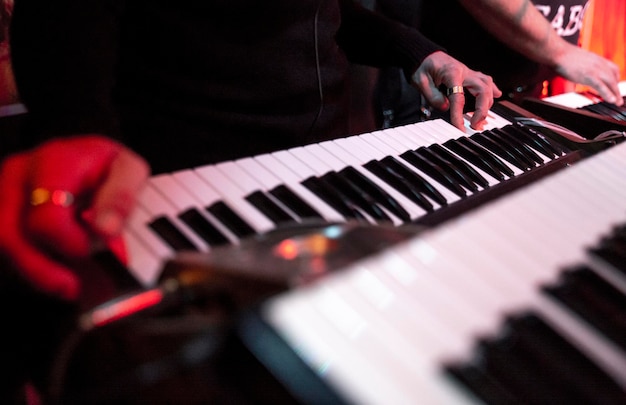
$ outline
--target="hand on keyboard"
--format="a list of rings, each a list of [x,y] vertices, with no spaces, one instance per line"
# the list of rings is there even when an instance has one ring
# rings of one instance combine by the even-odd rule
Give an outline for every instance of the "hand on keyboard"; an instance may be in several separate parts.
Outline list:
[[[464,130],[463,113],[465,98],[462,92],[448,95],[441,92],[440,85],[449,89],[454,87],[461,86],[477,98],[475,108],[470,124],[472,128],[479,130],[496,98],[500,97],[502,93],[494,83],[491,77],[482,73],[470,69],[465,65],[444,52],[439,51],[428,56],[412,75],[412,83],[417,87],[432,106],[443,111],[450,109],[451,123],[459,129]]]
[[[610,103],[613,103],[619,106],[623,105],[623,99],[618,86],[620,75],[619,67],[615,63],[596,54],[573,45],[567,44],[562,53],[557,58],[556,72],[570,81],[591,87],[601,98]]]
[[[0,200],[0,223],[4,224],[0,235],[0,252],[8,258],[21,275],[36,288],[51,295],[70,300],[77,299],[80,292],[79,280],[67,264],[72,260],[88,257],[100,243],[119,244],[123,224],[134,204],[135,194],[150,173],[144,160],[120,144],[101,136],[88,135],[50,141],[30,151],[12,156],[5,161],[0,170],[0,189],[4,197]]]

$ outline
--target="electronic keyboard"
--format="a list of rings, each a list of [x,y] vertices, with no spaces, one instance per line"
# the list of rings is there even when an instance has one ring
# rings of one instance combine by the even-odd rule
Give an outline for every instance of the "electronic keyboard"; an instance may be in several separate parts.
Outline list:
[[[238,331],[247,346],[302,403],[413,404],[572,404],[626,404],[626,145],[620,144],[554,174],[420,234],[404,242],[352,264],[315,282],[273,297],[242,319]]]
[[[524,110],[511,106],[500,113],[490,112],[487,126],[479,132],[468,129],[463,132],[440,119],[290,149],[151,177],[147,186],[140,192],[137,209],[133,212],[124,233],[127,250],[127,268],[145,286],[153,285],[159,277],[163,263],[182,251],[206,252],[217,246],[227,245],[289,225],[317,221],[329,223],[359,221],[365,224],[417,224],[433,226],[573,163],[590,151],[604,148],[609,139],[598,142],[586,140],[562,128],[550,127],[550,123],[534,117],[525,117],[523,122],[515,120]]]

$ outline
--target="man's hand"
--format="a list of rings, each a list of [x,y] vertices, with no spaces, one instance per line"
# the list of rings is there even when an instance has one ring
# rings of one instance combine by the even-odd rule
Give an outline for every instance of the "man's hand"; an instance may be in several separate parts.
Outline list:
[[[0,201],[0,221],[3,225],[3,230],[0,234],[0,252],[8,258],[21,276],[42,292],[68,300],[77,299],[80,291],[79,280],[66,263],[70,260],[87,257],[98,244],[120,244],[120,235],[125,221],[134,206],[136,193],[149,175],[148,165],[143,159],[122,145],[107,138],[95,135],[86,135],[71,138],[52,140],[32,150],[7,158],[0,169],[0,191],[4,197]]]
[[[620,78],[620,74],[619,67],[613,62],[592,52],[583,49],[574,45],[568,44],[564,47],[563,52],[558,56],[557,63],[555,70],[561,76],[572,82],[588,86],[592,88],[603,100],[621,106],[623,101],[618,85]]]
[[[459,129],[464,129],[463,110],[465,103],[465,98],[463,92],[453,93],[449,95],[440,92],[440,86],[445,86],[448,90],[460,85],[476,97],[475,109],[470,124],[472,128],[479,129],[486,118],[489,110],[493,104],[495,98],[501,97],[502,93],[494,83],[490,76],[470,69],[465,65],[444,52],[439,51],[429,55],[412,75],[412,83],[417,87],[432,106],[443,111],[450,109],[451,123]]]

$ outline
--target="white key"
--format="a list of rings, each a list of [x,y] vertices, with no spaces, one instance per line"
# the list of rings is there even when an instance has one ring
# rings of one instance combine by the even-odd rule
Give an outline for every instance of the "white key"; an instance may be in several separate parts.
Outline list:
[[[180,183],[187,175],[182,172],[178,172],[173,175],[159,175],[151,177],[150,181],[164,196],[176,206],[178,213],[182,213],[189,209],[196,209],[198,213],[224,235],[228,239],[232,242],[237,242],[237,237],[211,214],[206,209],[206,201],[202,201],[197,195],[192,194],[184,183]]]
[[[309,154],[301,149],[294,152],[302,156],[296,156],[292,151],[294,150],[276,152],[276,153],[271,154],[284,165],[292,169],[301,180],[305,180],[312,176],[316,177],[319,175],[318,170],[312,167],[318,160]],[[337,213],[340,217],[340,221],[345,222],[349,218],[344,217],[341,213]],[[309,164],[305,163],[307,158],[309,159]],[[304,162],[301,157],[306,157]]]
[[[212,186],[199,176],[195,170],[186,170],[173,173],[172,176],[191,194],[198,200],[203,207],[208,207],[221,202],[226,204],[238,214],[234,208],[230,206],[230,203],[223,198]],[[219,229],[224,230],[226,234],[233,243],[239,243],[239,238],[216,218],[211,215],[209,216],[215,219],[215,223],[219,225]]]
[[[363,141],[353,138],[340,139],[322,143],[321,146],[340,156],[363,174],[382,188],[399,202],[409,213],[413,221],[427,213],[423,208],[417,205],[384,181],[367,170],[362,165],[373,159],[379,158],[370,152],[374,150]],[[336,144],[340,149],[335,148]]]
[[[140,284],[145,287],[150,287],[155,285],[161,273],[164,261],[168,257],[164,256],[160,257],[153,252],[150,247],[145,245],[145,241],[136,236],[131,229],[128,228],[123,231],[123,237],[127,251],[128,260],[125,264],[129,271]]]
[[[524,172],[523,171],[502,158],[498,156],[498,159],[502,161],[505,165],[511,169],[514,174],[514,176],[517,176]],[[439,128],[443,127],[446,129],[443,129],[444,133],[447,133],[450,129],[444,126],[440,124],[442,123],[436,123],[438,124],[433,127],[435,128]],[[489,151],[492,155],[496,155],[494,153]],[[447,135],[442,135],[446,138],[447,138]],[[457,136],[455,139],[458,138]]]
[[[145,285],[152,285],[158,278],[162,264],[175,254],[172,248],[163,241],[148,225],[152,221],[153,217],[145,211],[146,210],[139,206],[134,209],[127,222],[123,236],[126,245],[128,260],[127,266],[136,279]],[[135,239],[141,243],[139,245],[135,243]]]
[[[323,218],[330,222],[344,222],[343,216],[300,183],[301,181],[305,179],[292,170],[293,167],[285,165],[273,155],[268,154],[254,157],[254,160],[258,162],[264,167],[281,179],[289,188],[302,198],[324,217]]]
[[[204,251],[208,251],[208,245],[177,217],[178,211],[176,207],[161,194],[152,184],[149,184],[143,188],[138,197],[138,204],[145,208],[153,219],[162,216],[166,216],[171,223],[199,250]]]
[[[398,156],[401,153],[406,150],[399,147],[395,147],[382,140],[380,136],[375,133],[367,134],[358,136],[367,142],[368,142],[375,148],[379,150],[385,154],[385,156],[393,156],[410,170],[416,173],[435,188],[445,198],[448,203],[452,203],[461,199],[456,195],[426,174],[421,171],[408,162]],[[436,208],[440,208],[439,202],[431,201]]]
[[[475,165],[459,155],[455,152],[443,144],[450,139],[456,139],[457,137],[450,136],[451,134],[450,132],[446,132],[450,128],[441,128],[438,122],[429,121],[430,136],[432,137],[433,143],[439,144],[458,159],[464,162],[478,172],[481,176],[487,180],[490,186],[492,186],[500,183],[500,180],[496,179],[490,175],[486,173],[481,169]],[[455,135],[459,135],[457,132]],[[460,135],[463,136],[462,132]]]
[[[618,222],[623,223],[626,216],[623,203],[626,199],[626,146],[622,143],[528,186],[524,190],[507,195],[462,217],[420,234],[414,239],[356,263],[329,276],[304,292],[295,290],[273,299],[264,312],[272,325],[287,332],[288,340],[303,353],[322,353],[326,350],[349,351],[350,356],[333,358],[329,381],[339,380],[336,389],[358,402],[372,399],[373,403],[387,403],[384,395],[371,389],[373,378],[382,376],[380,388],[393,390],[394,402],[409,398],[415,400],[431,393],[437,398],[445,383],[436,370],[444,359],[471,357],[475,334],[493,336],[507,313],[535,310],[563,336],[578,347],[607,371],[626,389],[626,354],[579,319],[539,293],[541,285],[555,281],[565,266],[585,259],[584,250]],[[402,374],[395,374],[394,370],[413,371],[413,384],[407,383]],[[401,351],[416,364],[407,364],[401,356]],[[450,403],[458,403],[459,397],[453,397]]]
[[[395,128],[384,131],[379,138],[383,141],[390,144],[393,148],[398,150],[398,155],[408,150],[413,150],[423,146],[428,146],[431,144],[413,137],[405,136],[402,127],[399,128]],[[421,175],[437,188],[446,198],[451,203],[460,200],[460,197],[443,185],[419,169],[416,169]],[[399,160],[403,160],[408,167],[415,168],[412,164],[402,158],[398,157]],[[468,195],[473,191],[464,188]],[[383,137],[382,135],[388,135]]]
[[[338,173],[345,168],[350,165],[343,161],[338,158],[335,154],[331,153],[329,149],[325,148],[320,144],[308,145],[305,149],[314,155],[320,160],[324,162],[328,165],[330,169]],[[402,224],[404,222],[402,220],[394,215],[385,208],[378,204],[379,207],[385,211],[388,216],[392,219],[393,224],[398,225]],[[339,148],[336,146],[335,150]]]
[[[495,179],[481,170],[481,169],[474,166],[474,164],[461,157],[454,152],[442,144],[452,138],[453,133],[451,131],[446,134],[442,134],[440,129],[435,121],[425,121],[422,130],[418,131],[416,127],[410,126],[402,127],[398,128],[398,133],[402,136],[412,140],[416,143],[429,146],[433,144],[437,144],[447,151],[452,155],[472,168],[487,181],[490,186],[500,183]],[[455,130],[454,135],[458,135],[458,130],[453,127],[451,128]],[[483,189],[479,185],[479,190]]]
[[[288,150],[294,157],[308,166],[319,176],[321,176],[331,171],[332,167],[325,161],[321,158],[318,158],[317,154],[312,153],[312,148],[320,147],[316,145],[312,145],[307,147],[295,148]],[[371,224],[376,224],[376,221],[361,209],[358,211],[365,216]],[[348,221],[350,218],[346,218]],[[333,158],[331,154],[331,159]]]
[[[214,189],[223,199],[225,203],[260,234],[275,228],[275,225],[266,217],[246,200],[243,195],[244,191],[239,186],[233,182],[218,169],[214,166],[207,166],[196,169],[196,173]]]

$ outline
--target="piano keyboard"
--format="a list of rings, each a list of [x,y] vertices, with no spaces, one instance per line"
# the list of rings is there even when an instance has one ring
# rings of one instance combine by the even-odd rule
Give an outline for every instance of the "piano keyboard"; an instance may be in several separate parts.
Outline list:
[[[562,125],[575,131],[586,138],[591,139],[606,131],[626,131],[626,105],[619,107],[604,101],[589,92],[569,92],[541,99],[527,98],[521,104],[523,108],[541,117],[548,117],[552,123]],[[619,83],[620,93],[626,102],[626,81]]]
[[[609,117],[619,121],[626,121],[626,106],[617,107],[617,106],[604,102],[600,98],[589,93],[569,92],[545,98],[542,100],[562,106],[583,110],[600,115]],[[622,97],[626,97],[626,82],[622,82],[618,84]]]
[[[276,229],[284,224],[317,221],[328,223],[359,221],[370,223],[392,223],[399,226],[408,223],[425,223],[443,213],[457,212],[489,195],[497,196],[511,187],[535,179],[531,175],[561,168],[579,158],[579,154],[520,124],[513,124],[495,113],[491,113],[488,126],[484,132],[460,131],[440,119],[291,149],[152,177],[140,194],[137,208],[124,232],[127,249],[126,265],[137,280],[147,287],[158,279],[164,262],[184,250],[207,251],[216,246],[239,243],[242,239]]]
[[[313,284],[273,297],[242,322],[240,330],[246,344],[303,402],[338,399],[360,404],[468,404],[472,403],[515,404],[622,404],[626,403],[626,170],[626,147],[623,143],[453,220],[426,231],[404,243],[360,261]],[[273,339],[275,332],[317,378],[307,381]],[[315,384],[321,380],[330,389],[328,397]]]

